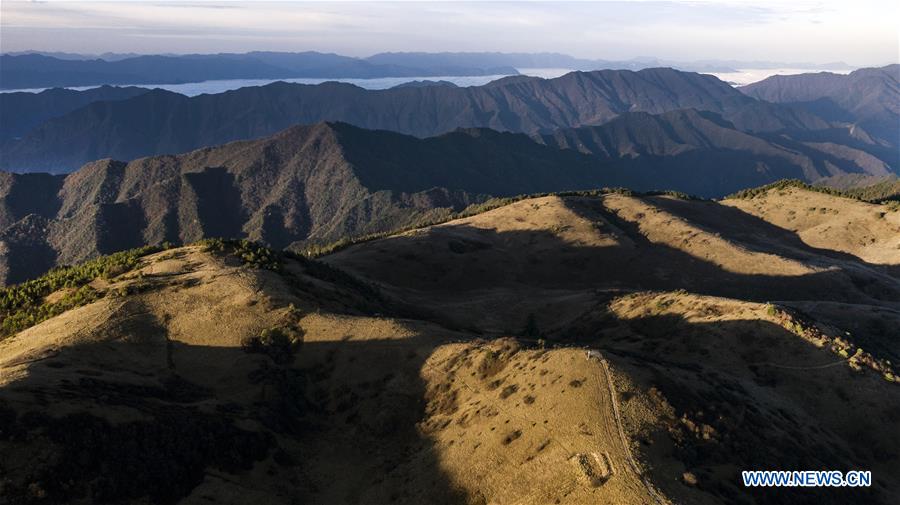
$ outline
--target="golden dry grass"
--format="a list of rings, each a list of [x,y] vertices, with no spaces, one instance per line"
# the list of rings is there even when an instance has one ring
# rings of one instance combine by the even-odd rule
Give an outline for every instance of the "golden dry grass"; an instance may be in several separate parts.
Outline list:
[[[900,212],[889,210],[886,206],[794,188],[771,190],[763,195],[748,199],[730,199],[722,201],[724,205],[732,206],[797,234],[803,242],[814,247],[849,253],[869,263],[888,265],[900,265]]]
[[[248,268],[234,258],[213,256],[198,247],[179,248],[147,257],[140,268],[97,286],[109,294],[95,303],[69,311],[0,342],[0,412],[15,411],[14,428],[32,435],[0,437],[0,450],[5,462],[3,488],[13,503],[37,503],[72,493],[48,480],[48,471],[71,478],[75,489],[100,489],[96,476],[57,465],[73,441],[51,437],[54,418],[68,423],[74,433],[90,435],[72,419],[103,418],[112,437],[135,425],[152,434],[167,423],[212,422],[219,446],[236,447],[222,464],[220,453],[166,431],[178,443],[134,452],[145,459],[197,450],[200,459],[175,462],[199,473],[177,483],[180,503],[461,503],[484,504],[605,503],[804,503],[810,495],[750,492],[737,486],[739,470],[760,465],[868,468],[875,473],[876,487],[858,494],[846,490],[811,495],[818,503],[887,502],[900,491],[891,476],[900,452],[896,385],[805,338],[764,302],[771,296],[817,320],[816,325],[883,358],[897,354],[897,342],[870,328],[869,321],[893,321],[897,303],[879,291],[897,287],[891,273],[839,253],[862,257],[867,250],[828,250],[765,220],[737,213],[731,202],[688,202],[667,197],[602,196],[529,199],[476,216],[351,247],[326,259],[378,288],[374,292],[339,277],[322,276],[300,262],[288,260],[282,273]],[[153,502],[153,487],[139,487],[153,466],[130,462],[124,481],[138,490],[116,496],[119,503]],[[281,348],[249,349],[246,340],[274,328],[300,337],[287,356]],[[610,368],[589,357],[586,349],[598,349]],[[241,436],[259,434],[260,454]],[[523,335],[533,314],[535,335]],[[110,482],[118,482],[117,469],[108,469]]]

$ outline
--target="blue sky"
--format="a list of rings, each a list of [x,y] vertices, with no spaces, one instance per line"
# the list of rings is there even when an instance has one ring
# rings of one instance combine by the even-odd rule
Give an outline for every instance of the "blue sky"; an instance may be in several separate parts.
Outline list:
[[[6,52],[28,49],[93,53],[110,51],[143,53],[240,52],[253,50],[320,51],[362,56],[384,51],[462,51],[561,52],[588,58],[621,59],[650,56],[673,60],[724,59],[822,63],[842,60],[854,66],[898,62],[900,1],[802,1],[742,0],[557,2],[373,2],[139,1],[88,2],[69,0],[27,1],[3,0],[0,4],[0,49]]]

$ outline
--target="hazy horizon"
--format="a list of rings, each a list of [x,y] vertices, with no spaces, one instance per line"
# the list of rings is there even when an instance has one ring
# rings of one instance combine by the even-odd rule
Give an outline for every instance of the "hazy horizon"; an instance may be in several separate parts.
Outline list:
[[[881,61],[858,65],[842,60],[818,61],[798,61],[777,58],[761,59],[711,58],[685,59],[671,59],[648,55],[640,55],[621,58],[581,57],[566,53],[554,51],[550,52],[473,50],[469,51],[387,51],[356,55],[327,50],[281,49],[255,49],[243,51],[184,51],[180,52],[168,51],[101,51],[84,52],[60,50],[45,50],[29,48],[20,50],[0,51],[0,54],[20,55],[25,54],[64,55],[101,58],[105,56],[117,56],[109,61],[117,61],[120,57],[155,56],[180,56],[230,54],[249,54],[261,52],[296,54],[307,52],[320,54],[352,57],[362,59],[383,54],[431,54],[435,55],[446,54],[555,54],[565,57],[589,60],[602,60],[640,63],[657,60],[681,64],[730,62],[751,63],[813,65],[823,71],[839,71],[843,68],[826,68],[829,64],[846,65],[853,68],[878,67],[899,63],[900,61]],[[798,67],[794,70],[811,70],[806,67]],[[577,70],[572,68],[564,68],[568,71]],[[542,69],[545,67],[535,67],[535,69]]]
[[[0,44],[3,52],[33,51],[96,54],[107,53],[172,54],[262,51],[313,51],[363,57],[382,52],[450,52],[561,53],[580,58],[615,60],[654,58],[672,61],[727,60],[822,64],[842,62],[852,66],[873,66],[898,62],[897,5],[874,1],[853,2],[826,1],[790,2],[723,0],[714,1],[494,2],[266,2],[235,1],[149,2],[140,0],[105,2],[59,0],[37,2],[5,1],[0,4]]]

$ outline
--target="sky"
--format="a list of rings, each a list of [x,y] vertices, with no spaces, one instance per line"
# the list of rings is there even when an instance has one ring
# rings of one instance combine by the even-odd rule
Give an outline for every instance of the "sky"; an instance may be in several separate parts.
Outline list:
[[[0,7],[0,50],[7,52],[30,50],[88,53],[205,53],[262,50],[331,52],[353,56],[366,56],[383,51],[458,51],[559,52],[585,58],[618,59],[649,57],[678,61],[713,59],[824,63],[842,61],[854,66],[881,65],[900,61],[900,2],[861,0],[795,1],[760,0],[545,2],[532,1],[514,2],[461,1],[445,2],[368,2],[218,1],[210,0],[154,1],[131,0],[94,2],[71,0],[22,1],[2,0]]]

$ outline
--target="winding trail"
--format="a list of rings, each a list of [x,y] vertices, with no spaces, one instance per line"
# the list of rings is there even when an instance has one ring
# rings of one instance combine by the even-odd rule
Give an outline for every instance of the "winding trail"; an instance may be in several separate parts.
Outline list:
[[[588,351],[588,359],[594,358],[599,361],[604,374],[611,403],[616,427],[624,453],[632,470],[640,479],[649,494],[658,505],[671,505],[671,502],[661,494],[643,473],[638,465],[631,452],[627,437],[623,427],[618,400],[616,397],[616,391],[612,379],[607,360],[596,350]]]

